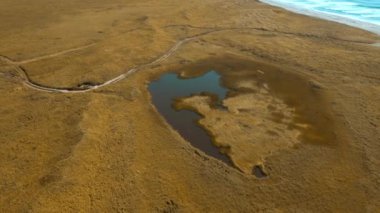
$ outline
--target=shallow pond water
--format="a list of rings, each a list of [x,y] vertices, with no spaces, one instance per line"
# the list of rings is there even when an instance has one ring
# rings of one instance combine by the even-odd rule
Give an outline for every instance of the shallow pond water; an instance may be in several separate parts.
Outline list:
[[[194,146],[209,155],[230,164],[230,159],[219,151],[219,148],[213,145],[210,135],[201,127],[196,123],[202,117],[193,111],[187,110],[176,110],[173,106],[176,98],[186,97],[204,92],[212,93],[218,96],[218,101],[223,100],[226,96],[228,90],[221,85],[220,80],[220,75],[214,71],[210,71],[203,75],[195,78],[180,78],[177,74],[173,73],[164,74],[156,81],[151,82],[148,87],[152,97],[152,101],[156,108],[160,113],[174,129],[178,131],[180,135]]]
[[[182,72],[180,76],[174,73],[164,74],[157,80],[149,83],[149,90],[152,96],[152,101],[157,110],[178,133],[195,147],[212,157],[222,160],[231,166],[246,174],[251,174],[259,178],[263,178],[271,176],[262,161],[274,153],[289,149],[300,143],[328,146],[335,146],[337,139],[334,120],[328,105],[329,100],[324,86],[315,80],[288,70],[283,70],[268,64],[232,57],[213,58],[187,65],[181,64],[170,69]],[[213,144],[222,144],[226,147],[218,147]],[[200,118],[203,126],[198,125]],[[207,104],[211,104],[211,109],[207,108]],[[215,139],[212,135],[216,135]]]

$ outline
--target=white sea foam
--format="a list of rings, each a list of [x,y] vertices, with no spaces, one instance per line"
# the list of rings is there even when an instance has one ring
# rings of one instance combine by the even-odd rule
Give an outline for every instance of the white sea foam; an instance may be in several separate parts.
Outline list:
[[[380,35],[380,0],[261,0],[264,2],[275,6],[279,6],[294,12],[300,13],[325,19],[341,23],[360,28],[373,32]]]

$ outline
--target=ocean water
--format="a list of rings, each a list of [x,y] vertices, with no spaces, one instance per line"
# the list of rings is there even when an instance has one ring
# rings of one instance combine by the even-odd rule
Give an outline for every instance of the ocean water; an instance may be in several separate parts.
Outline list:
[[[279,6],[294,12],[300,13],[334,21],[361,28],[375,33],[380,34],[380,0],[261,0],[264,2],[268,3],[272,5]]]

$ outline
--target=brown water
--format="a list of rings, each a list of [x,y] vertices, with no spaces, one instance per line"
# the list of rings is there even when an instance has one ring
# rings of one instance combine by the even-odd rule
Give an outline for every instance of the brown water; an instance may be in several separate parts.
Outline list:
[[[263,178],[267,177],[267,175],[263,170],[261,166],[259,166],[257,165],[253,167],[252,174],[253,174],[258,178]]]
[[[164,74],[156,81],[151,82],[148,87],[151,94],[153,103],[157,109],[167,121],[182,137],[188,141],[195,147],[201,150],[208,155],[221,160],[227,164],[232,165],[230,159],[225,154],[221,153],[219,148],[214,145],[210,136],[204,129],[197,124],[197,121],[202,117],[198,114],[189,110],[176,110],[173,106],[176,98],[186,97],[204,92],[208,92],[217,96],[219,101],[225,98],[228,90],[221,85],[220,80],[220,76],[216,71],[211,71],[201,76],[193,78],[179,78],[177,74],[173,73]]]
[[[182,65],[173,69],[181,71],[181,77],[174,73],[164,74],[158,80],[154,81],[149,84],[149,90],[152,96],[152,102],[160,113],[174,129],[178,131],[180,135],[194,146],[208,155],[221,160],[230,165],[235,167],[228,156],[220,150],[226,151],[226,148],[214,146],[213,139],[204,128],[200,127],[197,123],[202,116],[191,110],[176,110],[174,106],[176,99],[188,97],[206,92],[209,95],[218,99],[213,106],[223,111],[221,101],[226,98],[227,93],[231,98],[240,94],[249,93],[256,93],[255,87],[251,89],[239,86],[241,82],[248,82],[253,83],[260,87],[268,88],[268,99],[276,98],[281,100],[289,107],[294,109],[294,116],[289,124],[283,131],[297,129],[301,134],[296,138],[302,142],[319,145],[333,145],[336,139],[336,135],[334,129],[334,122],[327,107],[322,86],[304,77],[289,71],[283,71],[275,67],[262,63],[226,57],[222,59],[211,59],[197,62],[196,64]],[[260,166],[253,166],[251,173],[257,177],[262,178],[268,175]],[[282,122],[283,114],[273,112],[273,121],[280,123]],[[296,124],[306,124],[307,128],[298,125]],[[208,70],[218,69],[218,72]],[[268,110],[276,110],[272,109],[268,107]],[[188,78],[181,78],[185,76]]]

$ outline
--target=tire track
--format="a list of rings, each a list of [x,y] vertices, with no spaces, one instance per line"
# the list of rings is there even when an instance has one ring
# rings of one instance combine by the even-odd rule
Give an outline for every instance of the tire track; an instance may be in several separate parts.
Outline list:
[[[183,27],[203,29],[209,31],[197,34],[193,36],[183,38],[175,43],[170,49],[165,52],[160,56],[154,60],[145,64],[135,67],[131,68],[125,72],[109,80],[97,85],[87,85],[83,88],[81,87],[63,88],[44,86],[32,81],[29,77],[27,73],[21,66],[23,64],[29,63],[62,55],[87,48],[95,45],[95,43],[51,54],[35,58],[25,60],[21,61],[14,61],[9,58],[5,56],[0,56],[0,60],[3,60],[6,64],[13,65],[23,81],[24,85],[32,89],[44,92],[65,93],[83,93],[98,89],[118,82],[126,78],[130,75],[143,69],[144,68],[160,63],[164,61],[172,55],[184,44],[203,36],[214,33],[225,31],[251,30],[288,34],[298,36],[302,36],[320,38],[320,37],[309,35],[297,34],[286,32],[280,32],[275,30],[271,30],[263,28],[256,28],[252,27],[242,28],[238,27],[226,28],[198,27],[190,25],[168,25],[163,28],[178,27]],[[345,41],[348,42],[361,43],[356,41]]]
[[[0,56],[0,60],[1,59],[9,64],[16,65],[21,65],[29,63],[46,59],[51,58],[70,53],[88,48],[95,45],[97,43],[92,43],[87,45],[86,45],[75,48],[70,49],[54,53],[42,56],[37,57],[35,58],[27,59],[20,61],[15,61],[5,56]]]
[[[132,68],[128,70],[124,73],[117,76],[107,81],[97,85],[89,85],[84,88],[77,87],[71,88],[60,88],[52,87],[41,85],[32,81],[29,77],[27,73],[20,65],[22,64],[29,63],[35,61],[53,57],[65,54],[92,46],[93,44],[56,53],[40,57],[17,62],[10,59],[4,56],[0,56],[0,60],[2,60],[8,64],[13,66],[20,76],[22,81],[24,85],[32,89],[44,92],[61,93],[83,93],[98,89],[106,86],[120,81],[126,78],[130,75],[144,68],[157,64],[166,60],[172,55],[184,44],[203,36],[213,33],[230,30],[232,29],[218,29],[202,33],[189,37],[184,38],[175,43],[170,49],[165,52],[160,56],[154,60],[145,64]]]
[[[63,55],[77,51],[85,49],[95,45],[97,43],[92,43],[87,45],[75,48],[74,48],[59,52],[47,55],[34,58],[21,61],[15,62],[15,64],[20,65],[29,63],[41,60],[50,58],[55,57],[62,55]]]

